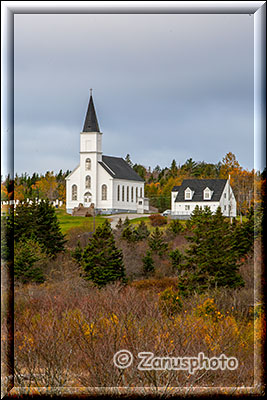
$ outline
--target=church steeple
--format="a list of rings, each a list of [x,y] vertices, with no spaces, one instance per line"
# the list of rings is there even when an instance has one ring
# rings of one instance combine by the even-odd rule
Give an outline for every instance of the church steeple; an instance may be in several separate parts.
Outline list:
[[[95,110],[92,95],[92,89],[90,89],[90,98],[86,116],[83,129],[83,132],[100,132],[100,131]]]

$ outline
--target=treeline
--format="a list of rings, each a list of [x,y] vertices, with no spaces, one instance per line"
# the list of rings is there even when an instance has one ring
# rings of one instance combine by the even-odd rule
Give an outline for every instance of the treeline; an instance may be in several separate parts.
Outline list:
[[[233,189],[237,202],[237,209],[238,215],[247,215],[251,206],[261,203],[264,193],[263,193],[266,182],[266,171],[260,173],[253,170],[249,171],[241,166],[233,153],[229,152],[221,161],[216,164],[195,161],[190,158],[181,166],[174,159],[169,167],[162,168],[158,165],[153,169],[132,162],[128,153],[124,159],[145,181],[145,194],[150,200],[150,205],[156,207],[161,212],[171,207],[171,191],[174,186],[179,186],[184,179],[218,179],[216,178],[226,179],[230,176],[231,185]],[[47,171],[45,175],[39,175],[35,173],[31,176],[26,173],[19,176],[16,174],[14,181],[7,178],[1,184],[1,200],[8,200],[14,196],[15,200],[25,201],[28,198],[32,200],[36,198],[54,200],[58,199],[65,202],[66,192],[66,183],[65,178],[70,172],[69,170],[64,173],[61,169],[58,173]]]

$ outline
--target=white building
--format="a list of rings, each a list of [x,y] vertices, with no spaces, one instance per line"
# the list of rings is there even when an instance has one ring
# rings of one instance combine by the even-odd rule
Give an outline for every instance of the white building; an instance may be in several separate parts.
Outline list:
[[[171,215],[173,219],[189,219],[192,212],[197,205],[201,208],[207,206],[209,207],[214,214],[219,206],[220,207],[223,215],[227,217],[236,217],[236,202],[234,194],[230,185],[229,180],[223,179],[187,179],[182,182],[181,186],[177,186],[173,187],[171,197]]]
[[[144,198],[144,181],[128,164],[123,158],[102,155],[102,133],[100,132],[91,92],[87,113],[82,131],[80,134],[80,163],[66,178],[66,209],[68,213],[72,213],[73,209],[81,205],[85,207],[89,207],[93,204],[97,213],[137,212],[142,213],[149,210],[149,206],[148,199]]]

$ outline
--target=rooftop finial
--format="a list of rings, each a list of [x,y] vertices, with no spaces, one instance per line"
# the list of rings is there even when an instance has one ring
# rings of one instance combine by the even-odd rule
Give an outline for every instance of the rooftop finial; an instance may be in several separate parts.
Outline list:
[[[90,96],[92,96],[92,88],[90,88]]]

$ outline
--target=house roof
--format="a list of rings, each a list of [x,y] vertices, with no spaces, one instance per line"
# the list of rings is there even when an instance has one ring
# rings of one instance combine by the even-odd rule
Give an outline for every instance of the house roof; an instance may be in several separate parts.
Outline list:
[[[92,95],[92,93],[91,92],[86,116],[83,128],[83,132],[100,132],[100,131],[95,110]]]
[[[178,192],[180,187],[181,186],[175,186],[172,188],[172,192]]]
[[[204,202],[215,201],[220,201],[223,191],[227,181],[226,179],[185,179],[179,189],[175,202],[201,202],[206,201]],[[210,200],[203,199],[203,192],[207,186],[213,192]],[[185,200],[184,191],[189,187],[194,193],[191,200]]]
[[[143,180],[128,164],[123,158],[108,156],[103,155],[102,157],[102,161],[99,161],[99,163],[113,178],[117,179],[121,179],[144,182],[143,181]]]

